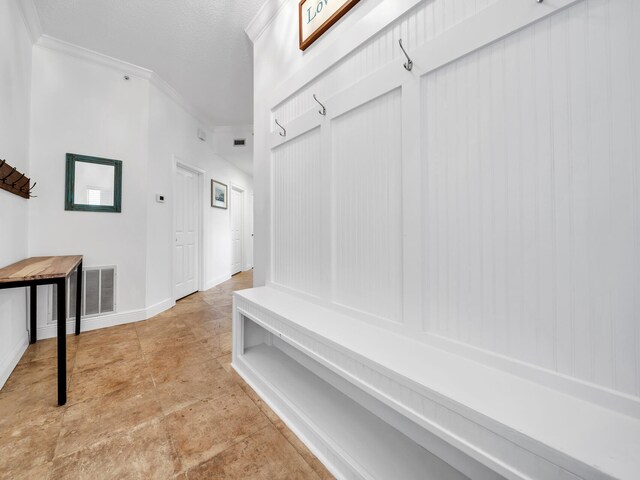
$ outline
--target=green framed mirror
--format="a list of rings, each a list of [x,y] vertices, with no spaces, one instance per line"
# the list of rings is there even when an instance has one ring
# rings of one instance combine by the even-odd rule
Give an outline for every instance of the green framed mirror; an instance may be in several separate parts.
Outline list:
[[[122,161],[67,153],[66,158],[65,203],[65,210],[72,211],[106,212],[121,213],[122,171]]]

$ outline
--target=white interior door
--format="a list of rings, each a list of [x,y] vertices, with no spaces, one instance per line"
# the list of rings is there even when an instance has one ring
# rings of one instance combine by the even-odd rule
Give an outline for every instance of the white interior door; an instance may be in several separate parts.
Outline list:
[[[175,183],[175,230],[174,235],[175,239],[174,266],[174,291],[176,300],[193,293],[198,289],[198,235],[199,224],[198,217],[198,185],[199,175],[182,167],[177,166]]]
[[[232,257],[231,274],[233,275],[240,272],[242,269],[243,253],[243,232],[244,210],[244,191],[236,187],[232,187],[231,190],[230,206],[231,210],[231,229],[232,251]]]

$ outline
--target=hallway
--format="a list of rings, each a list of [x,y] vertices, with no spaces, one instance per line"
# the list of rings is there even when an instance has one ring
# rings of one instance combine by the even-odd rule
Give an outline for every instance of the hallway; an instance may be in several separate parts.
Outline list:
[[[640,74],[640,0],[242,0],[175,2],[147,0],[0,0],[0,431],[0,480],[196,480],[640,480]]]
[[[252,274],[249,270],[206,292],[196,293],[178,302],[175,307],[148,320],[68,337],[69,400],[66,406],[58,407],[55,402],[56,368],[56,339],[44,340],[30,346],[0,393],[0,478],[21,479],[212,479],[327,479],[332,477],[321,464],[230,367],[232,293],[252,286]]]

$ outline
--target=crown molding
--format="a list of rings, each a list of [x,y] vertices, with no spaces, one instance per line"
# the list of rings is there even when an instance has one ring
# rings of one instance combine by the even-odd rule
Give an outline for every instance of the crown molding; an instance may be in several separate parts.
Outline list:
[[[198,121],[206,129],[213,131],[212,126],[205,120],[205,116],[188,101],[174,88],[155,72],[151,70],[81,47],[47,35],[41,35],[35,46],[54,50],[87,61],[107,67],[129,75],[148,80],[154,86],[164,93]]]
[[[84,60],[114,69],[138,77],[149,80],[153,72],[150,70],[106,55],[81,47],[47,35],[43,33],[36,43],[36,46],[53,50]]]
[[[190,115],[196,119],[200,124],[210,132],[214,132],[214,127],[208,122],[202,112],[198,109],[173,87],[168,83],[159,75],[155,72],[152,72],[150,78],[150,83],[161,91],[186,111]]]
[[[293,1],[291,0],[267,0],[245,29],[245,32],[253,44],[259,38],[273,21],[277,15],[286,3],[288,1]]]
[[[34,45],[42,35],[43,31],[39,16],[36,8],[32,0],[15,0],[15,1],[22,16],[26,27],[33,43]]]

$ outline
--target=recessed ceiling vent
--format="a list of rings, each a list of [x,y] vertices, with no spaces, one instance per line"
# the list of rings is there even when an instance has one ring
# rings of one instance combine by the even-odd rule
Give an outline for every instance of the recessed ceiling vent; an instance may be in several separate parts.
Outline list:
[[[245,146],[246,144],[246,139],[234,139],[234,146]]]

